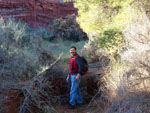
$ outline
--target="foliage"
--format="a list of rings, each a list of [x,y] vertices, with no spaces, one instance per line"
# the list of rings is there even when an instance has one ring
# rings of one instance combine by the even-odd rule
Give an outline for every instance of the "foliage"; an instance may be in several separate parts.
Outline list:
[[[27,27],[24,23],[20,22],[17,22],[13,19],[9,19],[6,23],[2,17],[0,20],[0,53],[1,51],[0,58],[0,68],[1,72],[0,75],[3,79],[2,75],[10,75],[13,76],[13,80],[28,80],[36,76],[44,70],[45,71],[51,64],[59,55],[59,54],[63,52],[65,53],[62,58],[67,59],[69,56],[69,51],[68,51],[71,45],[76,45],[80,51],[85,43],[84,41],[76,43],[69,41],[57,40],[60,42],[54,43],[47,41],[48,38],[50,34],[50,31],[45,29],[45,28],[40,27],[36,29],[31,29],[33,28]],[[4,76],[5,80],[7,76]],[[63,66],[64,61],[61,65]],[[78,52],[82,53],[79,51],[78,51]]]
[[[42,68],[42,66],[47,65],[40,62],[42,62],[41,56],[42,58],[42,52],[48,53],[46,52],[50,50],[46,49],[48,50],[42,48],[43,43],[44,45],[44,40],[40,37],[33,34],[32,35],[26,30],[28,29],[26,25],[25,24],[21,22],[17,22],[13,19],[9,19],[6,23],[2,17],[0,20],[0,46],[1,56],[0,54],[1,60],[0,62],[1,68],[0,67],[1,72],[1,76],[4,75],[10,75],[14,77],[12,78],[16,80],[20,79],[25,80],[31,79],[33,76],[37,75]],[[47,63],[50,63],[52,59],[49,59],[48,61],[47,59]]]
[[[99,34],[99,38],[94,40],[97,40],[93,43],[98,47],[99,46],[103,48],[106,48],[106,50],[111,51],[112,50],[116,50],[119,45],[123,42],[123,39],[122,32],[118,32],[120,31],[114,29],[110,30],[107,30],[109,31],[105,30],[102,35],[102,33]]]
[[[64,41],[62,40],[56,43],[53,43],[47,40],[50,35],[50,31],[46,29],[41,27],[34,29],[27,27],[24,23],[15,21],[14,19],[10,19],[6,21],[2,18],[0,18],[0,75],[0,88],[9,89],[16,89],[20,92],[16,98],[23,96],[22,101],[18,107],[19,113],[34,112],[39,113],[44,112],[49,113],[53,113],[58,112],[52,107],[51,103],[58,104],[65,103],[67,99],[66,88],[66,82],[64,76],[67,75],[69,51],[70,45],[76,45],[79,53],[83,51],[80,51],[85,43],[85,41],[75,43],[71,41]],[[56,61],[56,59],[63,51],[65,56],[59,57]],[[64,71],[65,65],[67,71]],[[5,98],[5,96],[1,95],[0,96]],[[0,112],[2,112],[2,109],[0,109]],[[59,64],[55,64],[59,62]],[[62,66],[63,68],[59,67]]]
[[[86,33],[85,34],[75,20],[75,16],[73,15],[69,15],[71,16],[68,16],[64,18],[60,18],[53,20],[52,25],[50,25],[50,30],[49,28],[50,35],[49,40],[52,41],[59,41],[63,40],[62,41],[66,40],[77,41],[75,42],[82,40],[86,40],[88,39]]]
[[[112,64],[110,63],[108,67],[106,69],[105,74],[102,78],[101,81],[103,82],[104,86],[102,86],[100,90],[106,94],[107,89],[109,91],[107,94],[106,100],[109,100],[109,105],[112,105],[105,109],[107,109],[105,113],[125,113],[129,112],[140,113],[148,112],[150,110],[148,105],[149,103],[149,97],[146,95],[149,95],[150,91],[149,85],[150,81],[150,42],[150,20],[145,12],[140,6],[138,3],[138,5],[139,10],[132,16],[136,16],[139,15],[138,18],[134,18],[134,20],[129,26],[128,24],[123,28],[122,32],[121,32],[124,37],[124,41],[123,45],[121,49],[119,49],[120,59],[121,60],[117,59],[117,61]],[[134,6],[135,10],[137,7]],[[107,37],[104,38],[107,39]]]
[[[97,40],[99,40],[98,44],[95,44],[107,50],[110,51],[115,48],[115,52],[116,50],[116,48],[120,47],[120,45],[123,41],[122,30],[125,26],[130,24],[130,23],[134,18],[133,16],[135,9],[131,7],[131,4],[133,4],[133,0],[91,0],[90,1],[84,0],[76,0],[74,6],[79,9],[78,13],[79,15],[77,19],[78,22],[85,32],[89,34],[93,32],[97,33],[98,35],[98,39],[94,39],[96,43],[97,43]]]
[[[130,112],[139,113],[149,112],[149,102],[150,96],[146,96],[150,94],[149,82],[150,84],[150,38],[150,21],[148,17],[150,13],[149,8],[149,0],[76,0],[75,5],[79,10],[79,15],[77,20],[84,31],[90,34],[94,32],[95,34],[93,35],[94,39],[89,39],[94,42],[95,46],[99,49],[100,47],[100,53],[104,48],[110,52],[119,51],[120,59],[114,62],[109,64],[105,69],[105,73],[100,80],[101,80],[102,84],[100,88],[101,94],[104,94],[105,96],[103,100],[108,100],[105,105],[106,109],[105,113],[132,113]],[[100,102],[98,106],[100,110],[102,104]],[[121,44],[123,48],[119,48]],[[96,49],[93,50],[96,51]]]
[[[101,87],[104,94],[107,90],[109,90],[108,97],[107,96],[105,97],[108,101],[109,99],[109,105],[110,105],[104,113],[124,113],[129,112],[129,113],[133,111],[136,113],[144,112],[148,112],[149,111],[149,107],[147,106],[149,103],[149,97],[146,95],[149,95],[150,91],[149,86],[150,79],[148,70],[145,69],[150,67],[147,65],[137,65],[137,63],[134,65],[129,65],[128,63],[117,61],[119,62],[117,62],[111,66],[108,67],[106,73],[105,71],[105,76],[103,76],[101,82],[102,80],[105,85],[105,90],[103,85],[103,87]],[[146,63],[148,60],[145,61],[145,62]]]

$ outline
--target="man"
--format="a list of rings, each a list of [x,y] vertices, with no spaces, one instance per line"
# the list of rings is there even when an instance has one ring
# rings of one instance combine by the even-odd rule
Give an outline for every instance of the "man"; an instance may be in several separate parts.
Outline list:
[[[70,98],[69,102],[70,104],[69,108],[71,109],[75,108],[76,105],[78,105],[82,104],[82,98],[79,88],[80,78],[82,70],[82,61],[80,57],[77,53],[75,45],[74,47],[73,45],[70,49],[70,53],[71,55],[69,65],[69,73],[66,80],[67,80],[67,83],[71,77],[71,87],[70,94]]]

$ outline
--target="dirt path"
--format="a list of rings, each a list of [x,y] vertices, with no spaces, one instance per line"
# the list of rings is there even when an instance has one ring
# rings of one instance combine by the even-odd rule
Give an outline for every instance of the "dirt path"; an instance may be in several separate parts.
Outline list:
[[[68,109],[68,105],[63,105],[54,107],[57,111],[59,113],[89,113],[86,108],[88,106],[86,103],[85,105],[77,106],[76,108],[72,109]]]
[[[92,113],[88,110],[91,108],[88,108],[89,103],[88,105],[88,103],[80,106],[75,107],[77,108],[72,109],[68,109],[68,105],[67,104],[65,105],[59,105],[54,107],[58,113]],[[86,80],[86,77],[89,76],[95,76],[100,75],[104,72],[103,71],[101,67],[100,64],[93,64],[89,65],[89,70],[85,77],[81,79]]]

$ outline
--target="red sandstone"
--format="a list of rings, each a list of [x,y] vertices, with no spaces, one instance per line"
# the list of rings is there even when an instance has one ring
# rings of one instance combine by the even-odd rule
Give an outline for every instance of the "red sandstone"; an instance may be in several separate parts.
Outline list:
[[[22,21],[26,22],[34,27],[41,26],[47,26],[49,23],[51,18],[52,19],[62,17],[64,17],[71,14],[77,14],[77,9],[73,7],[73,2],[69,2],[61,3],[56,0],[0,0],[0,16],[3,16],[5,18],[13,17],[18,20],[22,20]]]

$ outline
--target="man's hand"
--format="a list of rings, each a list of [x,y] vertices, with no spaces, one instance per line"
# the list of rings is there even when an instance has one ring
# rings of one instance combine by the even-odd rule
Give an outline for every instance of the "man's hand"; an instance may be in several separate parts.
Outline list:
[[[69,73],[66,79],[67,83],[69,81],[70,77]]]
[[[76,81],[78,81],[80,76],[80,74],[77,74],[76,79]]]

